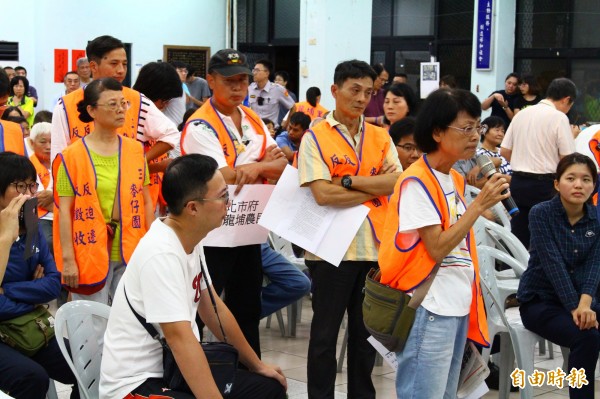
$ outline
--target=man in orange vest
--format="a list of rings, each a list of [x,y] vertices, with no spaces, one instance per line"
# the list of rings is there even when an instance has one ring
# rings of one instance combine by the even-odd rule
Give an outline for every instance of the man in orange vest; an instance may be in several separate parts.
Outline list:
[[[210,156],[216,160],[219,168],[228,185],[237,185],[236,193],[246,184],[260,184],[267,180],[278,180],[287,162],[284,154],[277,146],[260,117],[250,109],[241,105],[248,91],[250,70],[244,54],[232,49],[225,49],[219,51],[210,59],[207,80],[214,95],[189,118],[181,136],[181,154],[197,153]],[[244,335],[256,353],[260,356],[259,327],[261,309],[262,265],[260,244],[229,248],[204,247],[208,267],[215,289],[220,294],[224,288],[226,293],[225,302],[237,320]]]
[[[298,169],[301,186],[309,186],[317,203],[322,206],[350,207],[363,204],[371,209],[346,252],[342,261],[337,267],[310,253],[306,253],[306,263],[310,271],[313,284],[313,315],[308,353],[308,398],[333,398],[336,373],[336,342],[344,313],[348,311],[348,375],[353,376],[348,381],[348,397],[375,398],[375,390],[370,376],[374,365],[375,351],[367,340],[369,335],[364,326],[362,313],[363,289],[366,276],[371,267],[377,267],[378,245],[387,207],[387,196],[391,194],[395,183],[402,170],[395,147],[387,131],[381,128],[365,123],[363,113],[372,96],[374,82],[378,74],[365,62],[353,60],[340,63],[336,68],[331,92],[336,102],[336,109],[304,135],[298,154]]]
[[[13,152],[19,155],[25,155],[25,149],[22,129],[19,124],[10,121],[0,120],[0,152],[4,152],[8,151]],[[9,89],[10,83],[7,75],[4,69],[0,69],[0,115],[6,108],[9,95]]]
[[[179,140],[179,133],[175,125],[148,99],[141,93],[124,86],[123,93],[126,99],[131,105],[126,114],[126,122],[118,133],[124,136],[138,140],[144,143],[147,161],[151,161],[175,147]],[[77,105],[83,98],[83,89],[78,89],[60,99],[54,110],[52,122],[52,145],[51,156],[52,160],[70,143],[89,134],[93,129],[93,124],[80,121]],[[110,36],[100,36],[91,41],[86,47],[86,51],[94,79],[111,77],[122,83],[126,76],[128,64],[127,56],[124,45],[120,40]],[[149,164],[150,173],[163,171],[167,164]]]

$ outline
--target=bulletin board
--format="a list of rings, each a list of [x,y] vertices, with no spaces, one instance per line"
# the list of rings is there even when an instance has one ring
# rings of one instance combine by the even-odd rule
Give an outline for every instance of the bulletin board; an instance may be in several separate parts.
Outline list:
[[[210,57],[210,47],[192,46],[164,45],[163,48],[163,62],[181,61],[192,66],[197,70],[196,75],[205,78]]]

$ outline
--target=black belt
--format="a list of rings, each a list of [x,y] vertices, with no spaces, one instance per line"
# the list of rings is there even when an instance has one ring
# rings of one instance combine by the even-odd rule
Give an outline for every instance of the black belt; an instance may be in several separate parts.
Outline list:
[[[555,173],[540,174],[532,173],[527,172],[513,171],[512,175],[524,178],[542,181],[552,181],[556,179],[556,177]]]

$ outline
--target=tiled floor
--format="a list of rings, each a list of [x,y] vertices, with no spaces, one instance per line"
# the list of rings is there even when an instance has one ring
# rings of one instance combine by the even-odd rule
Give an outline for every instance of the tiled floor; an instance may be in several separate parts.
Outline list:
[[[309,301],[307,297],[303,302],[303,307],[301,321],[297,326],[296,338],[282,337],[275,317],[274,316],[270,328],[266,329],[266,320],[261,321],[261,341],[263,360],[268,363],[280,365],[288,379],[288,391],[289,399],[302,399],[307,398],[306,379],[306,371],[308,342],[310,323],[312,312]],[[373,374],[373,379],[377,392],[377,398],[390,399],[395,398],[394,372],[385,362],[383,366],[375,367]],[[536,355],[536,365],[538,369],[550,370],[562,365],[562,356],[559,350],[555,345],[555,358],[549,361],[547,356]],[[534,389],[534,396],[541,399],[564,398],[568,397],[568,389],[557,390],[553,387],[543,387]],[[335,399],[346,399],[348,375],[345,366],[343,370],[336,379]],[[70,388],[56,384],[60,399],[69,399]],[[482,398],[487,399],[498,398],[498,391],[490,391]],[[338,354],[341,346],[344,331],[342,328],[339,339]],[[596,384],[596,396],[600,397],[600,384]],[[511,399],[520,397],[518,393],[511,393]],[[600,377],[595,379],[600,382]]]

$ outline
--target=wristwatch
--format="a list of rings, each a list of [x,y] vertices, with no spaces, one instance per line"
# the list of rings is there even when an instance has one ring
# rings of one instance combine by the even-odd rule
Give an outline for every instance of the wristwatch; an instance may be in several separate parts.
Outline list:
[[[352,182],[351,175],[344,175],[341,180],[341,186],[347,189],[350,189],[352,185]]]

